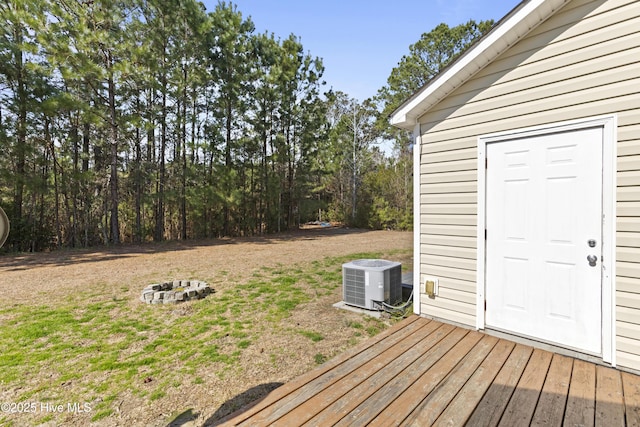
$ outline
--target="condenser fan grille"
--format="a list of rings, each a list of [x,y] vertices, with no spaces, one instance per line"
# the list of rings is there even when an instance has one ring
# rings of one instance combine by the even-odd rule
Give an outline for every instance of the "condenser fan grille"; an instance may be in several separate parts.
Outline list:
[[[344,272],[344,299],[347,303],[359,306],[365,306],[365,288],[363,285],[365,282],[365,270],[349,269],[348,267]]]
[[[390,283],[389,290],[389,299],[388,304],[394,305],[402,302],[402,275],[401,266],[389,269],[389,279]]]

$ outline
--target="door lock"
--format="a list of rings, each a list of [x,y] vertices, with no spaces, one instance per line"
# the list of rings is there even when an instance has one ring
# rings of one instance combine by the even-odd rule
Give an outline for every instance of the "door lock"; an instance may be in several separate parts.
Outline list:
[[[595,255],[588,255],[587,258],[589,265],[593,267],[596,266],[597,258],[597,256]]]
[[[596,245],[596,240],[592,239],[589,239],[588,242],[587,241],[589,247],[594,248]]]

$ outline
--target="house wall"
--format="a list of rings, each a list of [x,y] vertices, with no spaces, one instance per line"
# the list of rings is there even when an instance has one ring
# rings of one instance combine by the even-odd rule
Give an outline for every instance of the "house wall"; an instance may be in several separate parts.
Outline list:
[[[617,251],[615,295],[616,358],[618,366],[640,369],[640,2],[629,0],[575,0],[568,4],[462,86],[420,118],[422,140],[420,157],[421,261],[421,277],[434,276],[440,279],[439,293],[436,299],[421,295],[421,313],[475,327],[476,297],[477,140],[479,135],[615,113],[618,117],[617,144]]]

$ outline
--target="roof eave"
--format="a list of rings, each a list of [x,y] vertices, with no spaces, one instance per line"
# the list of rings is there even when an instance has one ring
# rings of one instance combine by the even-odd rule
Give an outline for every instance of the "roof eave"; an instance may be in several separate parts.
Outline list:
[[[408,130],[413,129],[417,123],[419,118],[444,98],[471,78],[505,51],[524,37],[532,30],[571,0],[525,0],[500,21],[489,33],[482,38],[453,63],[445,69],[391,114],[389,121],[391,125]]]

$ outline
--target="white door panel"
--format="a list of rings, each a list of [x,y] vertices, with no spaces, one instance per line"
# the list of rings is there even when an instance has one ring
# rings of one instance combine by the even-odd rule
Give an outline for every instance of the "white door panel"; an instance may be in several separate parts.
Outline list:
[[[486,326],[598,354],[601,354],[602,290],[601,268],[602,214],[602,152],[603,128],[593,128],[503,141],[487,144],[486,201]],[[597,266],[591,266],[586,258],[590,255],[597,255]],[[589,239],[597,241],[594,249],[588,246]]]

